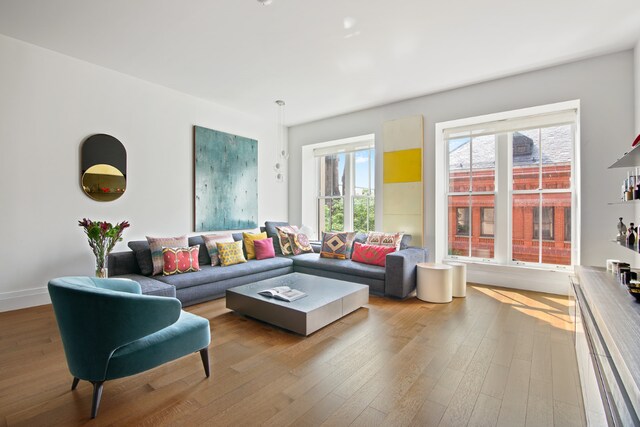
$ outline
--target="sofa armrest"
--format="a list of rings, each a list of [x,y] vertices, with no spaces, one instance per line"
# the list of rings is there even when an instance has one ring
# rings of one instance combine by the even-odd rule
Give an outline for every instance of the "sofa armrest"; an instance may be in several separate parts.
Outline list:
[[[386,256],[385,287],[385,296],[389,296],[397,298],[405,298],[416,288],[416,264],[427,261],[428,257],[428,249],[411,247],[403,250],[391,253]]]
[[[108,273],[109,277],[130,274],[141,274],[141,273],[134,251],[125,251],[121,252],[113,252],[108,255]]]

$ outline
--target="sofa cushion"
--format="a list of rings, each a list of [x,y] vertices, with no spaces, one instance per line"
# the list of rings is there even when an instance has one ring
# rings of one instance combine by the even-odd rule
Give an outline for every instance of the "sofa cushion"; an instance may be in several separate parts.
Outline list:
[[[243,232],[243,239],[244,247],[246,255],[246,259],[250,260],[251,259],[256,259],[256,254],[255,250],[254,241],[267,239],[267,235],[266,232],[256,233],[251,233]]]
[[[370,232],[367,239],[366,244],[368,245],[385,246],[394,247],[396,250],[400,250],[401,241],[403,237],[404,233],[394,233],[374,232]]]
[[[273,245],[273,238],[266,238],[268,239],[254,241],[254,247],[257,260],[261,260],[265,259],[274,258],[275,257],[275,253]]]
[[[292,256],[294,265],[309,268],[336,272],[339,273],[385,280],[385,268],[383,267],[370,265],[354,262],[350,260],[345,260],[325,258],[321,258],[319,254],[313,253]]]
[[[201,263],[201,265],[210,265],[215,266],[220,264],[219,254],[217,246],[217,242],[233,242],[234,240],[231,235],[226,235],[212,234],[210,235],[203,235],[202,238],[204,242],[210,259],[210,263],[206,264]]]
[[[198,256],[200,245],[194,245],[194,246],[182,248],[163,248],[163,275],[181,274],[200,270]]]
[[[211,259],[208,252],[207,248],[202,235],[198,235],[196,236],[192,236],[188,238],[188,245],[191,246],[200,245],[198,259],[199,265],[211,265]]]
[[[298,233],[299,231],[298,226],[278,226],[276,228],[278,237],[277,237],[283,255],[294,255],[289,237],[289,233]]]
[[[234,278],[292,266],[293,262],[291,259],[283,257],[277,257],[263,260],[253,260],[243,263],[224,267],[218,266],[201,266],[201,271],[169,276],[158,276],[153,278],[174,286],[178,289],[201,285]]]
[[[276,227],[281,226],[289,226],[289,222],[265,221],[265,229],[267,233],[267,236],[273,238],[274,248],[276,255],[282,255],[282,251],[279,242],[278,237],[278,233]]]
[[[216,242],[220,259],[220,264],[223,266],[228,266],[237,264],[242,263],[246,263],[247,261],[243,252],[243,241],[236,241],[232,242]]]
[[[126,274],[111,277],[116,278],[127,278],[136,282],[140,285],[142,293],[148,295],[172,297],[176,298],[176,291],[175,287],[150,277],[143,276],[138,274]]]
[[[355,242],[352,257],[352,261],[372,265],[376,265],[385,267],[386,263],[386,255],[392,252],[395,252],[395,247],[362,244],[358,242]]]
[[[128,242],[128,246],[134,253],[141,273],[146,276],[151,276],[153,272],[153,264],[152,260],[151,251],[148,243],[145,239],[145,241],[132,241]]]
[[[404,234],[401,240],[400,245],[400,250],[403,250],[408,248],[412,238],[413,237],[409,234]]]
[[[299,255],[305,253],[314,253],[313,249],[309,242],[308,237],[303,233],[287,233],[289,239],[291,250],[294,255]]]
[[[184,236],[174,237],[154,237],[146,236],[147,241],[151,252],[153,267],[152,275],[157,275],[162,273],[163,265],[163,255],[162,251],[163,247],[184,247],[188,246],[188,240],[185,234]]]
[[[352,232],[322,232],[322,242],[320,254],[321,258],[349,259],[351,255],[351,250],[356,233]]]

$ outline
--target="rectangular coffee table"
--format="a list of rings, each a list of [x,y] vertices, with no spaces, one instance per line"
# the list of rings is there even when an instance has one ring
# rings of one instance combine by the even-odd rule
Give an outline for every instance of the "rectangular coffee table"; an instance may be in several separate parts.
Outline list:
[[[226,291],[226,307],[242,314],[306,336],[354,311],[368,303],[368,286],[344,281],[299,273],[293,273],[286,275],[232,288]],[[260,295],[258,292],[277,286],[285,286],[305,292],[308,296],[292,302],[286,302]]]

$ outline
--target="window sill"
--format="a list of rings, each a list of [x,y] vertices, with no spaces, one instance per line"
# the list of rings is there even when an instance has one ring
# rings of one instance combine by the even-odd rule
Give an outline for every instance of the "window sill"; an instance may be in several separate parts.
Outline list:
[[[560,266],[551,266],[547,267],[539,265],[525,264],[501,264],[495,261],[465,258],[464,257],[456,258],[446,257],[443,262],[461,262],[467,264],[498,269],[504,268],[505,269],[523,269],[531,271],[551,272],[568,273],[572,274],[574,270],[573,266],[568,266],[564,267]]]

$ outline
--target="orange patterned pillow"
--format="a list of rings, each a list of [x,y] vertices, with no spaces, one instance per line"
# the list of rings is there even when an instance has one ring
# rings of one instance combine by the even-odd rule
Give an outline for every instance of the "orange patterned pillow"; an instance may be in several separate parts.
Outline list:
[[[277,232],[278,236],[278,240],[280,244],[281,250],[283,255],[292,255],[293,251],[291,247],[291,244],[289,240],[288,233],[298,233],[299,231],[298,226],[280,226],[276,227]]]
[[[288,233],[289,240],[291,249],[294,255],[299,255],[305,253],[313,253],[313,249],[310,244],[308,238],[305,234],[301,233]]]

